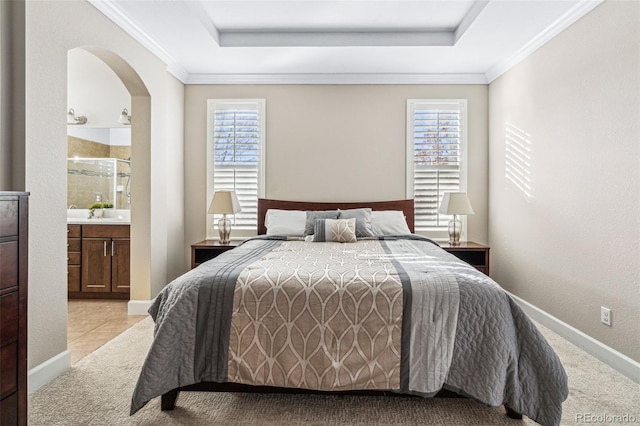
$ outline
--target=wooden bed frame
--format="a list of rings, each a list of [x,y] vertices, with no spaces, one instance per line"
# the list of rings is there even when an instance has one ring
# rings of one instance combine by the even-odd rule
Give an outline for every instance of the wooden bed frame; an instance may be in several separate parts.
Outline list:
[[[414,233],[414,200],[376,201],[378,202],[308,202],[288,201],[265,199],[258,199],[258,235],[266,234],[265,217],[267,209],[294,210],[331,210],[340,209],[345,210],[359,208],[370,208],[373,210],[394,210],[403,211],[408,225],[411,232]]]
[[[262,199],[258,199],[258,235],[266,234],[265,217],[267,209],[294,210],[324,210],[364,208],[370,208],[374,210],[400,210],[404,212],[410,231],[414,233],[414,200],[405,200],[366,202],[304,202]],[[263,393],[327,394],[338,395],[383,395],[405,397],[415,397],[417,396],[380,390],[328,391],[321,391],[304,389],[263,386],[256,386],[233,383],[202,382],[196,384],[180,387],[161,395],[161,410],[174,410],[180,391],[212,392],[240,392]],[[443,389],[434,397],[457,398],[465,398],[454,392]],[[505,406],[507,416],[514,419],[522,419],[522,415]]]

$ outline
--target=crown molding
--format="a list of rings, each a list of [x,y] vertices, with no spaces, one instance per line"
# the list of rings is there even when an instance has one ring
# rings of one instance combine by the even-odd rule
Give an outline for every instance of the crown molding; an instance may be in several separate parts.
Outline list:
[[[113,2],[101,0],[88,0],[88,2],[152,53],[167,65],[167,71],[173,75],[184,84],[189,73],[179,65],[178,65],[172,56],[170,55],[159,45],[144,31],[137,25]]]
[[[485,75],[480,73],[474,74],[369,74],[365,73],[345,74],[295,74],[189,74],[185,84],[193,85],[198,84],[363,84],[444,84],[488,84]]]
[[[144,31],[138,26],[113,2],[102,0],[87,0],[97,9],[167,65],[167,71],[184,84],[489,84],[533,53],[538,49],[603,2],[605,0],[585,0],[580,2],[553,23],[513,55],[489,68],[485,73],[457,74],[381,74],[365,73],[343,74],[293,74],[191,74],[176,62],[172,56],[159,45]]]
[[[188,71],[181,66],[174,62],[169,64],[168,64],[166,68],[168,72],[178,79],[178,80],[184,84],[185,84],[189,77],[189,75]]]
[[[499,62],[493,66],[485,73],[486,80],[489,84],[519,63],[571,25],[580,19],[600,4],[605,0],[586,0],[580,2],[575,6],[564,14],[538,35],[509,58]]]

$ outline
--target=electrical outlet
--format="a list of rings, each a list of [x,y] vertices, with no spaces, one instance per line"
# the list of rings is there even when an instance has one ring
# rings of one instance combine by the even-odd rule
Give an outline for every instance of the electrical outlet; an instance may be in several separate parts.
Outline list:
[[[606,325],[610,327],[611,327],[612,314],[610,309],[605,307],[601,307],[601,322]]]

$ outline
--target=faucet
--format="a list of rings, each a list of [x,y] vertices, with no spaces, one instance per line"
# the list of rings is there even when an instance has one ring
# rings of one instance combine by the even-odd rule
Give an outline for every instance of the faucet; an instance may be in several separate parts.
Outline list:
[[[73,204],[72,204],[68,206],[68,209],[77,209],[77,206]]]

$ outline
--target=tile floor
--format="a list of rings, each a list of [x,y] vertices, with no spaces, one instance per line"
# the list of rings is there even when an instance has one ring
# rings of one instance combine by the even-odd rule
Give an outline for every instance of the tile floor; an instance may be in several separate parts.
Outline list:
[[[81,359],[146,317],[143,315],[129,316],[127,312],[128,306],[128,300],[68,300],[68,336],[67,341],[68,348],[71,352],[71,363],[74,364]]]

